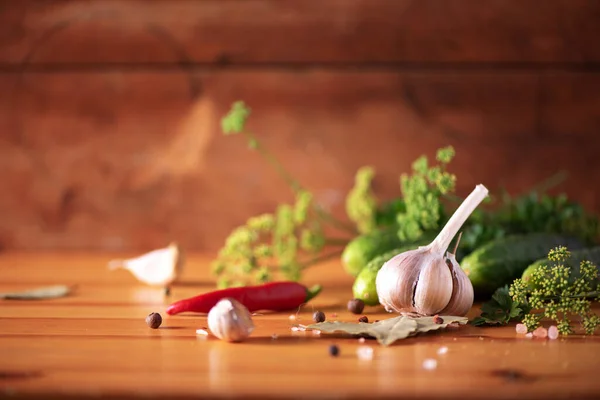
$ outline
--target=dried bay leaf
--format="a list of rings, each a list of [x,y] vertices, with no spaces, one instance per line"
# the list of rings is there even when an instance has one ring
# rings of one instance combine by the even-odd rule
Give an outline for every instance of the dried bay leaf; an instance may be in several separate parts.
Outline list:
[[[64,285],[57,285],[55,286],[51,286],[38,288],[19,292],[5,293],[0,293],[0,299],[13,300],[32,300],[49,299],[63,297],[67,295],[71,292],[71,287]]]
[[[453,323],[456,323],[464,325],[468,322],[468,318],[464,317],[448,316],[441,316],[443,323],[439,324],[434,322],[434,317],[421,317],[415,319],[417,323],[417,328],[416,333],[423,333],[444,328]]]
[[[369,331],[373,325],[379,325],[384,321],[380,321],[375,323],[350,323],[335,321],[333,322],[325,322],[314,324],[308,325],[305,329],[316,329],[325,332],[333,333],[336,332],[343,332],[352,335],[365,335],[372,336]]]
[[[443,322],[442,324],[435,323],[433,317],[419,317],[399,316],[372,323],[349,323],[336,321],[334,322],[325,322],[309,325],[306,329],[315,329],[328,333],[343,332],[352,335],[364,335],[374,337],[382,345],[387,346],[399,340],[422,333],[445,328],[452,323],[466,324],[469,319],[465,317],[447,316],[442,316]]]
[[[415,332],[418,327],[417,321],[413,318],[402,316],[398,318],[392,318],[396,322],[392,325],[382,325],[372,328],[370,331],[376,338],[380,344],[387,346],[398,340],[405,339]]]

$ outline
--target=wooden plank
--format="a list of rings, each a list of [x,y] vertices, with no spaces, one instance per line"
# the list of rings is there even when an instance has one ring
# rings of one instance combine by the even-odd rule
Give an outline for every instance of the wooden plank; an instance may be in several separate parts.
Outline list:
[[[563,169],[572,176],[561,188],[591,209],[600,212],[600,199],[586,185],[600,179],[600,164],[596,163],[600,76],[595,74],[469,73],[464,72],[374,73],[313,71],[297,72],[204,72],[190,76],[181,72],[30,73],[0,75],[0,170],[4,171],[0,187],[0,241],[8,248],[35,249],[149,249],[177,240],[190,249],[216,249],[230,230],[254,214],[271,210],[280,202],[293,200],[288,188],[263,160],[247,148],[243,138],[220,136],[219,120],[234,100],[243,99],[254,109],[248,125],[318,199],[340,217],[344,216],[344,196],[352,185],[354,172],[362,165],[373,165],[379,171],[374,185],[382,200],[399,195],[398,178],[420,154],[432,155],[437,148],[450,144],[458,151],[451,168],[458,176],[458,193],[466,194],[478,183],[484,183],[494,190],[502,185],[512,192],[522,191]],[[190,86],[201,89],[195,97]]]
[[[580,64],[600,62],[600,47],[596,45],[600,37],[600,3],[595,0],[529,0],[518,3],[504,0],[423,0],[337,0],[315,1],[279,0],[218,0],[184,1],[99,0],[91,1],[66,0],[52,1],[28,0],[14,1],[6,0],[0,3],[0,63],[16,66],[45,64],[150,63],[181,64],[197,63],[220,64],[409,63],[501,63],[516,64],[541,63]]]
[[[527,339],[516,334],[514,326],[480,328],[469,325],[456,329],[403,340],[401,344],[383,347],[371,340],[361,343],[355,338],[290,331],[294,323],[309,323],[313,309],[325,311],[329,320],[355,321],[357,316],[349,313],[345,306],[353,278],[344,273],[339,261],[330,261],[308,271],[307,282],[335,282],[298,312],[296,321],[290,321],[288,312],[262,314],[253,316],[255,330],[245,343],[228,344],[210,336],[197,336],[195,330],[206,325],[206,315],[166,316],[163,307],[147,304],[130,294],[137,289],[133,284],[122,286],[125,281],[119,274],[108,282],[104,298],[98,297],[93,281],[106,279],[100,255],[48,253],[42,255],[2,253],[0,257],[0,283],[14,278],[13,264],[22,266],[18,284],[27,285],[32,277],[47,273],[47,267],[64,257],[64,267],[56,270],[55,280],[72,280],[71,271],[77,267],[82,283],[72,302],[91,300],[98,303],[82,308],[74,307],[70,316],[66,307],[53,301],[1,302],[0,363],[0,392],[4,398],[120,398],[161,397],[182,399],[201,398],[375,398],[442,399],[501,399],[521,397],[531,399],[597,398],[600,393],[600,381],[595,378],[600,362],[597,356],[600,346],[598,335],[586,338],[576,335],[560,340]],[[195,266],[194,273],[204,277],[208,268],[206,255],[189,253],[189,261]],[[163,313],[163,325],[154,331],[145,325],[144,317],[151,311]],[[379,307],[366,307],[364,312],[371,320],[389,318],[389,314]],[[371,347],[374,357],[370,360],[360,360],[356,352],[361,345]],[[340,347],[340,357],[328,356],[328,348],[333,342]],[[424,370],[423,362],[430,358],[438,361],[435,370]],[[111,300],[129,303],[127,308],[110,306]],[[443,354],[437,352],[444,347],[448,351]]]

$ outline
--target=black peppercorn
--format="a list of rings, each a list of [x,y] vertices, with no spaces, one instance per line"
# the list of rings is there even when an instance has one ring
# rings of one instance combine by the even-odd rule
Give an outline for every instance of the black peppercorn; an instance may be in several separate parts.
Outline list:
[[[365,305],[363,301],[359,299],[353,299],[348,302],[347,306],[349,311],[355,314],[361,314],[363,310]]]
[[[325,314],[321,311],[316,311],[315,313],[314,311],[313,318],[314,322],[319,323],[323,322],[327,319],[326,318]]]
[[[439,317],[441,316],[435,315],[433,318],[433,322],[436,324],[443,324],[443,318]]]
[[[368,317],[366,316],[361,316],[358,320],[358,322],[368,323]]]
[[[339,348],[337,345],[333,344],[329,346],[329,354],[334,357],[337,357],[339,354]]]
[[[147,324],[150,328],[155,329],[159,328],[162,322],[162,318],[160,314],[158,313],[153,312],[148,315],[145,320]]]

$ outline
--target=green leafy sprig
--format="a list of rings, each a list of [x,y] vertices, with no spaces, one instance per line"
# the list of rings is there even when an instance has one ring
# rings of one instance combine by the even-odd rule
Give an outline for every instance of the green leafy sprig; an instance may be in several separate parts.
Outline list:
[[[499,288],[493,295],[491,300],[481,305],[481,315],[470,322],[474,325],[505,325],[512,321],[522,322],[530,332],[536,329],[544,318],[555,323],[560,334],[567,335],[573,332],[572,320],[576,315],[581,320],[581,324],[586,334],[593,334],[600,324],[600,318],[591,309],[592,301],[599,301],[600,295],[597,281],[598,277],[598,268],[589,261],[581,261],[578,275],[565,264],[570,257],[570,253],[566,247],[560,246],[550,251],[548,255],[551,265],[542,265],[531,274],[528,280],[516,279],[510,287]]]
[[[572,316],[578,316],[581,320],[581,324],[587,334],[593,334],[600,324],[600,318],[591,309],[592,300],[599,301],[597,278],[598,278],[598,268],[589,261],[582,261],[579,266],[580,272],[576,278],[565,262],[570,258],[570,253],[567,248],[561,246],[549,251],[548,258],[552,265],[542,265],[533,272],[528,281],[521,279],[516,279],[509,289],[512,300],[521,304],[526,304],[533,310],[525,316],[522,321],[526,326],[528,331],[532,331],[540,325],[540,321],[545,318],[556,322],[559,332],[564,335],[572,334]]]
[[[366,166],[359,169],[356,174],[354,187],[349,192],[346,198],[346,212],[350,220],[355,223],[359,233],[368,233],[373,231],[377,226],[377,213],[378,203],[372,189],[372,182],[375,172],[372,167]]]
[[[526,314],[531,310],[527,305],[519,303],[513,300],[509,293],[509,286],[507,285],[497,289],[488,302],[482,304],[481,309],[481,315],[473,319],[471,323],[476,326],[487,325],[505,325],[512,321],[521,321]]]
[[[445,217],[444,209],[441,197],[454,191],[455,187],[456,176],[446,171],[447,166],[456,154],[452,146],[448,146],[437,151],[436,158],[439,164],[430,167],[426,156],[419,157],[412,165],[413,174],[402,174],[400,180],[401,190],[404,203],[404,210],[396,214],[396,222],[398,226],[398,237],[404,241],[413,241],[419,239],[425,231],[437,230]]]
[[[324,230],[326,226],[332,227],[353,237],[357,234],[357,230],[349,224],[339,220],[316,202],[312,193],[304,188],[283,166],[275,156],[245,127],[251,111],[244,103],[240,101],[235,103],[221,121],[222,130],[225,135],[242,135],[246,137],[249,147],[257,152],[274,168],[295,194],[295,202],[291,204],[279,204],[274,213],[267,213],[249,218],[245,224],[234,229],[228,237],[213,263],[213,273],[218,275],[218,287],[240,286],[270,281],[278,273],[291,280],[299,280],[304,269],[326,259],[338,256],[341,252],[341,248],[328,254],[321,254],[325,246],[344,246],[349,239],[325,237]],[[360,205],[362,214],[358,218],[361,227],[366,227],[369,211],[361,204],[369,194],[367,186],[363,183],[366,177],[364,172],[359,171],[356,184],[362,187],[353,189],[353,204]]]
[[[463,251],[469,252],[489,241],[502,238],[509,235],[534,233],[541,232],[566,234],[579,238],[585,243],[590,244],[597,243],[600,238],[600,221],[597,216],[590,214],[578,203],[569,200],[565,194],[552,196],[544,192],[548,185],[541,185],[522,195],[513,197],[506,193],[494,202],[492,202],[490,209],[481,208],[475,211],[465,225],[463,237]],[[550,181],[558,181],[554,177]]]

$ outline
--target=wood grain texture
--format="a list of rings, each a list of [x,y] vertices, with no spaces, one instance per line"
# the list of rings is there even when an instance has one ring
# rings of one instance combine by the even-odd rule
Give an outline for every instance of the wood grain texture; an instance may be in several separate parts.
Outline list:
[[[6,0],[0,3],[0,63],[19,66],[43,64],[154,63],[181,65],[192,63],[226,64],[335,63],[371,64],[376,63],[495,63],[521,64],[536,63],[580,64],[600,62],[600,49],[596,44],[600,34],[600,4],[594,0],[566,0],[524,1],[515,6],[514,2],[502,0],[415,1],[409,0],[334,0],[320,1],[262,0],[142,1],[138,0],[54,1],[22,0],[17,2]]]
[[[254,111],[249,125],[320,202],[343,218],[345,197],[358,167],[369,164],[377,168],[376,193],[384,200],[398,195],[398,178],[420,154],[432,155],[437,147],[453,144],[459,153],[451,168],[458,174],[459,194],[466,194],[476,183],[484,183],[493,190],[503,186],[515,194],[563,169],[570,173],[570,180],[559,188],[594,211],[600,212],[598,188],[588,185],[600,177],[597,159],[599,120],[600,3],[593,0],[552,0],[523,2],[462,0],[343,0],[313,1],[273,0],[177,1],[104,0],[0,1],[0,203],[0,248],[30,249],[145,250],[176,240],[187,249],[217,250],[230,230],[255,214],[272,210],[279,202],[292,200],[287,186],[238,138],[222,138],[218,121],[234,100],[244,99]]]
[[[374,189],[383,200],[399,195],[398,176],[409,170],[411,161],[422,154],[432,155],[437,147],[453,144],[458,154],[451,168],[458,176],[458,192],[466,195],[476,183],[486,183],[493,191],[503,186],[515,194],[563,169],[571,174],[569,181],[559,188],[592,210],[600,211],[600,199],[595,188],[582,186],[582,182],[600,180],[596,136],[600,126],[595,109],[600,103],[600,78],[594,74],[417,72],[413,73],[305,72],[220,72],[206,73],[127,72],[0,74],[0,168],[5,172],[0,184],[0,242],[7,248],[144,249],[162,246],[174,239],[188,249],[216,249],[231,229],[252,215],[272,210],[279,202],[292,200],[289,189],[264,161],[246,147],[243,137],[222,137],[218,121],[233,101],[244,98],[254,110],[248,125],[325,206],[343,218],[345,195],[352,185],[354,172],[362,165],[373,165],[378,171]]]
[[[0,301],[0,353],[0,397],[21,398],[145,398],[149,397],[182,398],[389,398],[497,399],[516,398],[540,399],[593,398],[600,396],[600,384],[595,376],[600,364],[597,356],[600,346],[597,336],[586,338],[575,336],[556,341],[532,340],[517,336],[513,326],[498,328],[463,327],[459,329],[408,339],[386,348],[368,340],[364,345],[374,348],[372,361],[359,360],[355,353],[360,345],[356,339],[291,331],[292,323],[308,324],[314,308],[325,311],[329,320],[354,321],[357,317],[346,311],[345,304],[350,294],[351,278],[345,275],[337,262],[322,264],[309,271],[304,280],[306,284],[321,283],[324,287],[322,294],[300,310],[295,323],[288,318],[291,313],[265,313],[253,317],[257,329],[245,343],[226,344],[211,336],[206,338],[196,336],[195,330],[206,325],[206,317],[202,315],[165,316],[164,310],[169,300],[162,297],[162,291],[141,285],[125,271],[107,272],[105,264],[114,254],[44,254],[36,256],[19,253],[4,253],[0,258],[0,291],[22,289],[38,285],[79,282],[78,290],[70,297],[45,301]],[[205,255],[190,255],[180,283],[173,288],[173,300],[212,289]],[[150,330],[143,319],[150,312],[161,312],[165,318],[160,329]],[[380,307],[366,308],[365,314],[372,320],[390,317]],[[423,370],[422,365],[426,358],[435,358],[438,363],[434,371]],[[328,346],[335,342],[342,350],[339,358],[328,356]],[[448,347],[447,355],[436,354],[441,347]],[[474,308],[469,315],[477,315]]]

